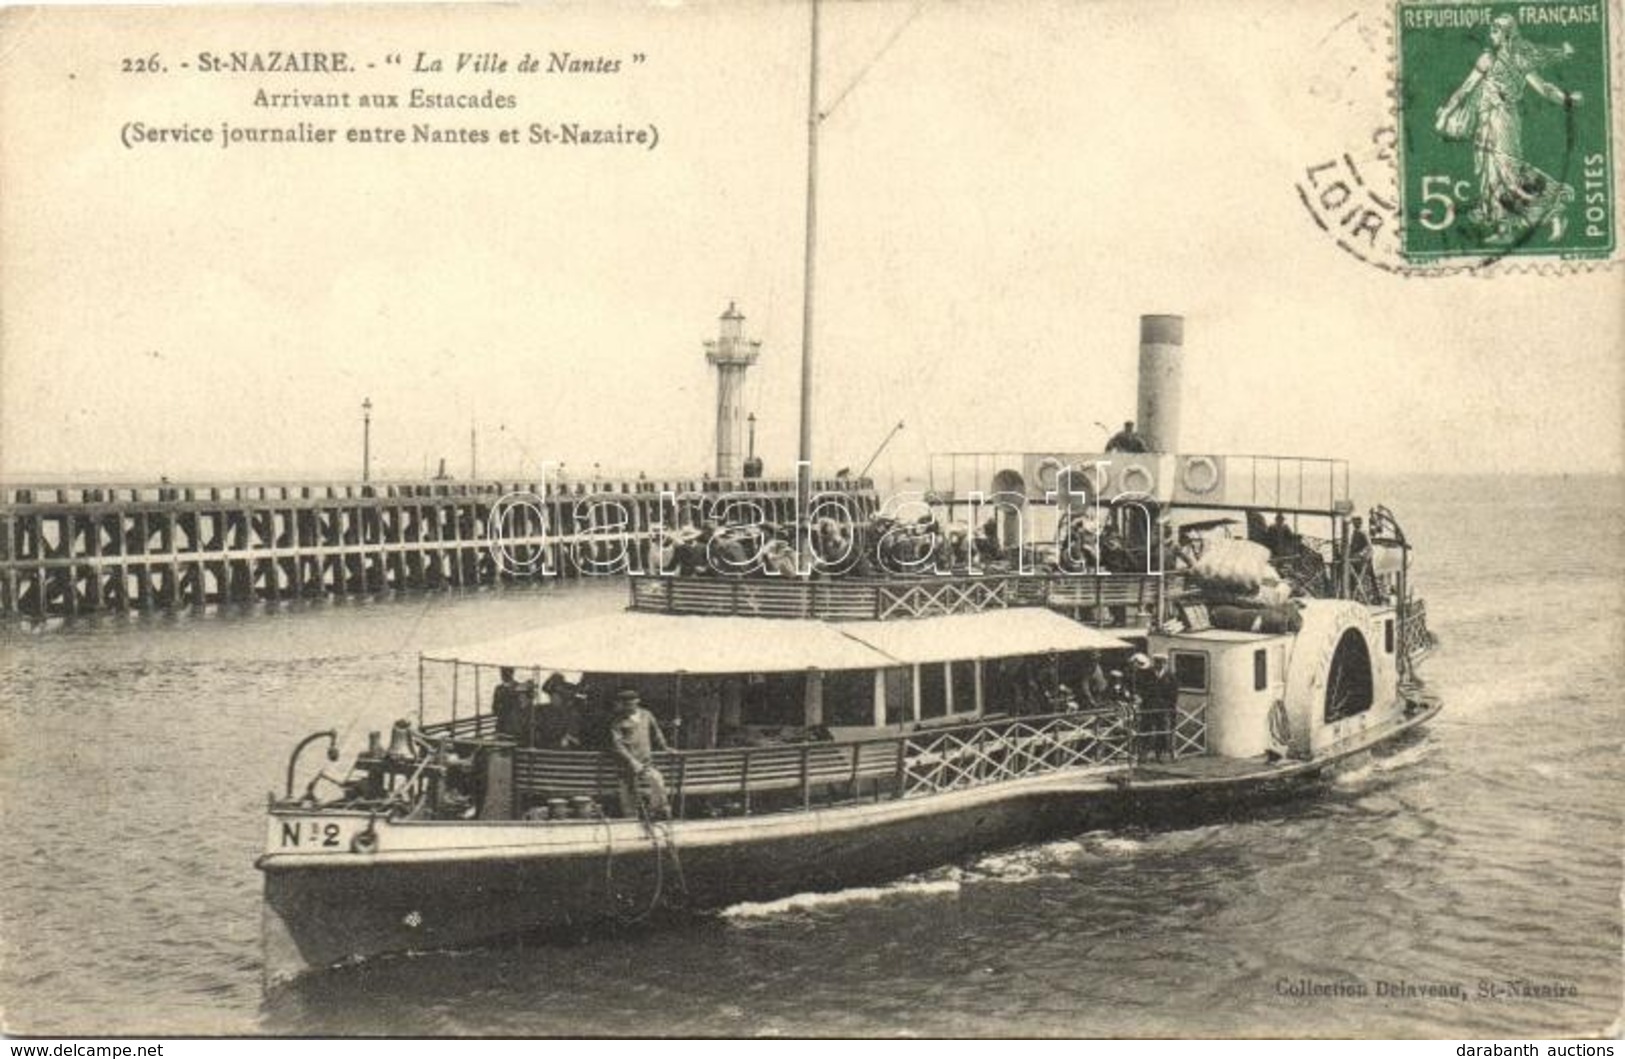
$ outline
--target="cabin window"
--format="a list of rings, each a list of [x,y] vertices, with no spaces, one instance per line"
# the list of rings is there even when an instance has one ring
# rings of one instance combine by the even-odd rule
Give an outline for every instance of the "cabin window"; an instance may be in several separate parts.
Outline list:
[[[885,720],[888,725],[901,724],[912,719],[913,701],[913,667],[894,667],[884,670],[885,690]]]
[[[976,662],[967,660],[950,663],[950,678],[952,689],[952,711],[956,714],[973,713],[976,709]]]
[[[1392,655],[1395,651],[1395,624],[1394,619],[1390,618],[1385,621],[1384,632],[1384,644],[1386,653]]]
[[[852,726],[872,727],[874,720],[875,681],[873,670],[841,670],[824,672],[823,699],[824,724],[831,727]]]
[[[1204,693],[1208,691],[1208,658],[1205,652],[1174,651],[1170,656],[1179,690]]]
[[[1374,700],[1371,661],[1365,638],[1358,630],[1350,629],[1344,632],[1333,654],[1327,675],[1324,719],[1327,724],[1368,711]]]
[[[1264,690],[1268,683],[1268,658],[1266,649],[1256,649],[1253,654],[1254,684],[1255,690]]]
[[[919,668],[920,696],[920,715],[922,719],[945,717],[948,713],[947,690],[947,676],[945,664],[923,664]]]

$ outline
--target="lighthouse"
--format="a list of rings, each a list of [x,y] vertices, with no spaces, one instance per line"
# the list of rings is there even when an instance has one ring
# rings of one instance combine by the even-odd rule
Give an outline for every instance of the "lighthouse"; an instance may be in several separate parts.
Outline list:
[[[715,367],[717,374],[716,420],[716,458],[715,475],[719,480],[740,478],[743,469],[742,436],[744,426],[743,393],[746,371],[758,359],[761,342],[744,338],[743,327],[744,317],[732,301],[720,317],[719,338],[704,342],[707,362]]]

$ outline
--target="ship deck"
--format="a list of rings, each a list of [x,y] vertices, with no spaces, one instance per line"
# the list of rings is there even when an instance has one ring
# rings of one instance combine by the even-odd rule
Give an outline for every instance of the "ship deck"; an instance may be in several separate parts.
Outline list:
[[[1303,763],[1284,758],[1272,764],[1257,758],[1238,759],[1206,756],[1178,760],[1137,764],[1129,773],[1130,783],[1150,783],[1160,781],[1209,782],[1219,780],[1253,779],[1273,771],[1292,772],[1291,766]]]

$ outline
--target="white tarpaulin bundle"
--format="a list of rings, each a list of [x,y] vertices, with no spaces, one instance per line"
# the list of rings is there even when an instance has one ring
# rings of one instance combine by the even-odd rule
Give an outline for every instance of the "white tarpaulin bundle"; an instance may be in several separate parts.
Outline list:
[[[1111,650],[1129,646],[1120,640],[1041,608],[1017,608],[976,614],[906,620],[834,623],[821,621],[674,615],[627,612],[530,630],[493,641],[425,652],[424,658],[485,665],[600,673],[725,673],[884,668],[904,664],[1082,650]]]

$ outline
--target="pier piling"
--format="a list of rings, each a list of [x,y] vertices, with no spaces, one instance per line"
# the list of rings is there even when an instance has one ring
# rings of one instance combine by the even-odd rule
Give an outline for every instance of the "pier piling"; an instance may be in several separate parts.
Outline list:
[[[643,570],[657,529],[702,521],[727,497],[749,492],[781,525],[793,522],[796,487],[794,479],[719,481],[637,479],[561,483],[419,481],[246,484],[0,486],[0,613],[33,619],[105,611],[147,610],[427,589],[465,588],[549,577],[573,577],[617,561]],[[868,480],[836,479],[814,483],[818,494],[837,497],[852,521],[869,519],[878,504]],[[546,557],[524,568],[509,568],[493,548],[494,518],[510,551]],[[498,501],[518,494],[527,503],[503,509]]]

